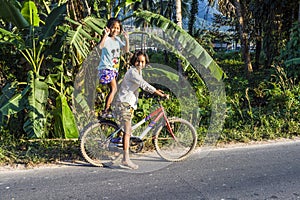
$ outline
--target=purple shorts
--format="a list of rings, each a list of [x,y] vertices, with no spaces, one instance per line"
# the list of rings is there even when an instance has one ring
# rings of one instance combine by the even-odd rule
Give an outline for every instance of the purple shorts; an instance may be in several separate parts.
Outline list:
[[[106,69],[102,69],[104,70],[99,70],[98,73],[99,79],[101,84],[107,84],[111,82],[112,80],[118,76],[118,72],[114,70]]]

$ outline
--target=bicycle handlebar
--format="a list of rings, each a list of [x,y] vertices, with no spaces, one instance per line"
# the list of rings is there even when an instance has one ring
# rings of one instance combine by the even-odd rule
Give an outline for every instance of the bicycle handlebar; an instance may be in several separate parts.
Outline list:
[[[166,95],[163,97],[157,94],[146,93],[145,92],[144,97],[149,98],[157,99],[159,102],[166,99],[170,99],[170,94],[165,94],[163,90],[158,89],[159,92],[163,94],[164,94]]]
[[[169,94],[165,94],[163,90],[158,89],[157,91],[165,96],[161,97],[163,96],[158,96],[161,98],[165,99],[169,99],[170,97],[170,95]],[[160,99],[159,98],[159,100],[160,100]]]

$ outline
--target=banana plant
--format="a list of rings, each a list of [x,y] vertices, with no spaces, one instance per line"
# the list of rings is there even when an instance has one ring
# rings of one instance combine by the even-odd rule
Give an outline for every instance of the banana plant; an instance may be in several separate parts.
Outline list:
[[[1,3],[0,10],[0,17],[5,21],[13,23],[16,27],[20,28],[24,28],[29,26],[29,22],[24,18],[20,11],[22,7],[22,5],[16,0],[0,0],[0,5]]]
[[[78,65],[82,64],[83,60],[87,57],[90,52],[91,46],[92,45],[91,41],[98,42],[100,40],[91,36],[92,34],[96,33],[99,35],[101,35],[105,26],[106,26],[106,20],[104,19],[97,18],[89,16],[85,18],[80,22],[75,21],[67,17],[66,20],[70,22],[75,27],[74,29],[70,28],[69,28],[67,32],[66,43],[71,49],[70,51],[72,54],[73,61],[73,65]]]
[[[55,115],[54,115],[56,135],[67,138],[74,138],[78,137],[78,131],[76,127],[75,121],[70,108],[67,103],[65,94],[63,91],[64,85],[61,79],[63,67],[59,66],[62,70],[54,74],[46,74],[41,72],[41,68],[45,65],[46,58],[53,54],[48,50],[54,46],[53,41],[59,40],[59,38],[53,39],[57,35],[58,26],[64,22],[66,6],[62,5],[53,9],[47,17],[43,26],[38,26],[40,21],[35,4],[31,1],[25,2],[21,11],[13,7],[12,2],[5,1],[18,20],[12,20],[13,16],[7,17],[10,15],[2,11],[0,15],[2,18],[13,22],[20,30],[19,32],[13,33],[4,29],[0,29],[0,43],[14,45],[27,61],[30,65],[31,69],[28,73],[28,79],[25,88],[20,92],[19,83],[15,84],[2,91],[0,109],[0,125],[4,123],[4,119],[17,112],[24,110],[27,112],[23,128],[29,138],[42,138],[47,136],[47,117],[50,113],[46,109],[47,102],[49,98],[49,89],[53,89],[57,94]],[[61,52],[61,46],[57,49],[53,49],[54,52]],[[61,90],[57,90],[54,85],[58,85]],[[58,80],[60,84],[55,84]],[[23,21],[27,21],[28,25]],[[60,77],[56,79],[52,77]]]
[[[212,58],[200,44],[188,33],[173,22],[166,18],[161,15],[152,13],[148,11],[139,10],[133,14],[137,18],[142,18],[147,21],[147,23],[154,27],[157,27],[161,29],[170,41],[176,41],[178,46],[184,47],[184,51],[180,52],[173,49],[178,56],[185,61],[189,62],[192,61],[197,61],[198,66],[185,65],[184,71],[190,66],[196,68],[200,67],[200,70],[205,73],[202,74],[208,73],[218,81],[222,80],[226,75],[222,70]],[[165,42],[161,41],[161,43],[168,44]]]

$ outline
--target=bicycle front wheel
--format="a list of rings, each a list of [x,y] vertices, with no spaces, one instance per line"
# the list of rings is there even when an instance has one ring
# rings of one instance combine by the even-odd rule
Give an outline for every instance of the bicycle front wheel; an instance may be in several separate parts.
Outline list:
[[[120,156],[120,151],[118,151],[118,147],[114,147],[113,151],[110,146],[110,135],[116,132],[119,128],[114,122],[110,121],[96,121],[98,122],[93,122],[87,125],[83,130],[81,134],[80,148],[82,155],[86,161],[95,166],[103,166],[110,165],[116,158]]]
[[[181,161],[187,158],[192,152],[194,150],[197,143],[197,136],[196,131],[192,124],[184,119],[178,118],[170,118],[169,121],[170,127],[168,127],[166,123],[164,123],[158,127],[157,131],[154,138],[154,143],[157,153],[163,158],[168,161],[176,162]],[[171,134],[170,128],[173,132]]]

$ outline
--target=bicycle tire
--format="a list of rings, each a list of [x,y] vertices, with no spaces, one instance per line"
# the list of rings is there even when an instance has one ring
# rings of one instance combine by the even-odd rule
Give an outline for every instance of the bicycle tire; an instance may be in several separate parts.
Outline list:
[[[85,160],[91,164],[95,166],[100,167],[111,165],[115,159],[119,158],[121,151],[118,151],[118,146],[113,150],[109,147],[110,143],[110,139],[108,137],[113,133],[119,129],[119,128],[115,122],[107,120],[102,121],[92,122],[85,127],[81,132],[80,147],[81,153]]]
[[[196,146],[197,142],[197,133],[194,127],[191,123],[186,120],[179,118],[169,118],[169,122],[177,141],[174,139],[168,130],[166,123],[161,124],[157,129],[154,139],[154,144],[156,151],[160,157],[168,161],[175,162],[181,161],[187,158],[192,153]]]

